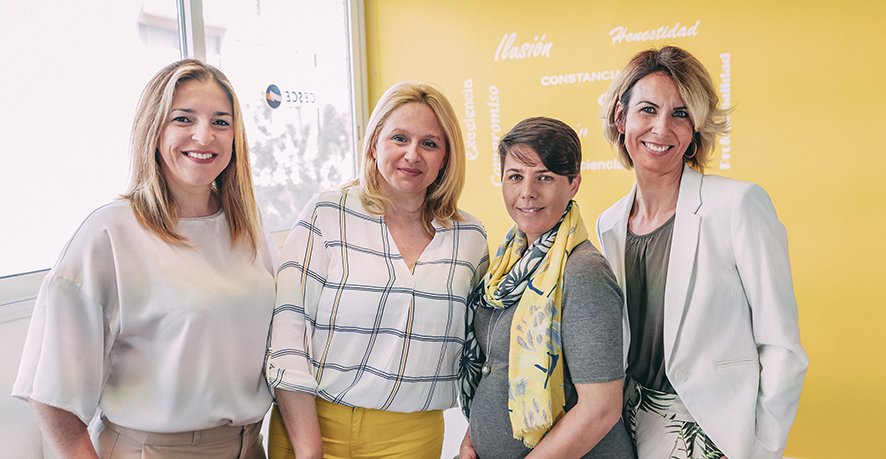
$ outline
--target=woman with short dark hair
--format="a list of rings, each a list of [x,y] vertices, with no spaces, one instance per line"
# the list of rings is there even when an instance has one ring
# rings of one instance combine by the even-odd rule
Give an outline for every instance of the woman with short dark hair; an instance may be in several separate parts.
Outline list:
[[[632,458],[630,440],[620,419],[623,372],[622,359],[622,294],[606,261],[590,242],[574,197],[580,185],[581,144],[573,129],[561,121],[538,117],[519,122],[498,144],[502,163],[502,192],[506,208],[515,224],[503,240],[472,302],[473,320],[468,327],[468,340],[462,365],[463,408],[471,423],[460,449],[460,458],[507,459],[528,457],[585,458]]]

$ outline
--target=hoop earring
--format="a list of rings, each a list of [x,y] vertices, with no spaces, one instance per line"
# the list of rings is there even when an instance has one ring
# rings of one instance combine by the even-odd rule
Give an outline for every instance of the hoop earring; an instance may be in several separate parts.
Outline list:
[[[697,152],[697,145],[694,141],[692,144],[694,148],[692,155],[688,155],[687,157],[684,152],[684,156],[686,159],[690,159],[696,156]]]

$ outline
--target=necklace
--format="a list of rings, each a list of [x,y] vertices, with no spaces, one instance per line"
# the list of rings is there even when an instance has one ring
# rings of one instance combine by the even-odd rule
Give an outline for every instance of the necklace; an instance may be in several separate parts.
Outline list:
[[[497,309],[493,309],[490,317],[490,321],[487,327],[486,352],[486,360],[481,369],[482,375],[488,375],[491,371],[492,360],[491,357],[491,339],[500,321],[501,313],[496,319],[496,314],[499,310]]]

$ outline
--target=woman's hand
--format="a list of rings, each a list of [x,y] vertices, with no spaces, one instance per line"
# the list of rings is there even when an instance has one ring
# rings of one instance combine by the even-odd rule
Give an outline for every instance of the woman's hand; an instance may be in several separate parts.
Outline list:
[[[474,450],[470,434],[470,428],[466,428],[466,433],[460,447],[458,459],[477,459],[476,453]]]
[[[91,442],[86,425],[72,412],[29,399],[37,422],[44,437],[55,455],[60,458],[85,459],[98,459],[98,456]]]
[[[277,403],[293,448],[295,455],[298,459],[323,459],[323,449],[322,440],[316,408],[316,401],[314,395],[305,392],[291,391],[277,388],[275,392]]]

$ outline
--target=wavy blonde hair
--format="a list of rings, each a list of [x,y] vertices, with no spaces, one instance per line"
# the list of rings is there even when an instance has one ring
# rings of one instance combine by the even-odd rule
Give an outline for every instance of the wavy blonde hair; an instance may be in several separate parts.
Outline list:
[[[232,248],[239,240],[246,244],[255,255],[261,244],[260,216],[254,195],[246,136],[241,108],[231,83],[221,71],[200,61],[189,59],[176,62],[164,68],[152,78],[142,93],[138,104],[131,135],[131,176],[128,190],[122,197],[128,201],[138,221],[162,239],[172,243],[188,244],[187,239],[176,231],[179,216],[175,202],[161,171],[158,147],[160,135],[166,124],[178,83],[190,80],[215,82],[226,91],[232,103],[234,136],[232,156],[228,165],[213,182],[213,192],[218,195],[230,230]]]
[[[600,117],[604,119],[603,125],[604,136],[617,150],[619,160],[627,168],[631,170],[633,163],[626,149],[624,135],[619,132],[619,127],[624,121],[634,86],[639,80],[652,73],[664,73],[673,79],[687,108],[693,128],[693,139],[689,148],[696,148],[692,157],[683,156],[684,162],[697,171],[702,172],[713,151],[717,136],[728,134],[729,128],[726,117],[732,110],[719,108],[719,99],[709,73],[701,63],[686,50],[673,46],[666,46],[659,49],[651,49],[637,53],[613,81],[606,94],[603,106],[600,111]]]
[[[457,207],[458,201],[464,185],[466,170],[465,148],[459,122],[451,105],[441,90],[434,86],[413,81],[404,81],[393,86],[384,93],[370,116],[362,147],[362,160],[360,174],[357,179],[344,185],[344,188],[355,187],[360,193],[360,197],[365,208],[372,214],[383,215],[385,207],[391,204],[390,200],[381,193],[378,181],[378,165],[371,152],[378,140],[379,134],[391,113],[407,103],[422,103],[433,110],[444,132],[446,143],[446,160],[435,181],[428,187],[422,212],[422,226],[425,233],[432,237],[434,233],[432,222],[435,218],[445,227],[451,227],[451,221],[464,221]]]

